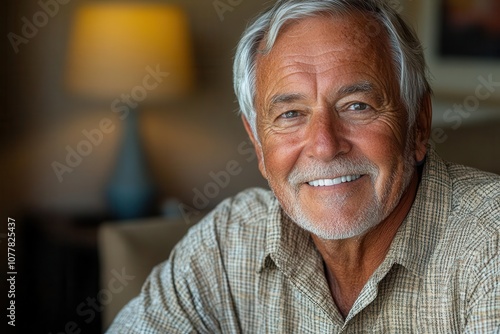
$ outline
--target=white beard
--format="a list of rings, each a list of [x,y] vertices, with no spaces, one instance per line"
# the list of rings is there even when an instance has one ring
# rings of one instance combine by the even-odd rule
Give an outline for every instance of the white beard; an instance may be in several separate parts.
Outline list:
[[[411,181],[415,168],[411,140],[408,141],[405,146],[402,185],[393,200],[389,203],[383,204],[389,200],[391,191],[397,178],[397,171],[393,172],[383,189],[380,198],[375,190],[375,181],[379,173],[378,168],[367,159],[356,159],[344,158],[338,159],[325,166],[314,165],[299,169],[294,167],[288,178],[289,183],[295,191],[287,196],[283,196],[280,201],[284,212],[299,226],[322,239],[331,240],[345,239],[363,235],[383,221],[396,207]],[[347,199],[340,195],[331,200],[332,204],[330,207],[338,207],[339,214],[334,213],[324,221],[316,221],[312,219],[299,203],[298,198],[299,186],[308,180],[323,178],[327,175],[354,175],[359,174],[370,176],[373,189],[371,198],[360,205],[356,213],[348,218],[339,212],[343,209],[339,204]],[[269,184],[274,193],[275,189],[270,179]]]

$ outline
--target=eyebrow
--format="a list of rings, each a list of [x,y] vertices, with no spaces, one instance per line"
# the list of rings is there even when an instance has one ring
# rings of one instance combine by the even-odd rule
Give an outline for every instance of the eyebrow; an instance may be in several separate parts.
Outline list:
[[[374,89],[373,85],[367,81],[362,81],[360,82],[340,87],[337,93],[341,96],[346,96],[351,94],[360,93],[373,93]],[[298,93],[287,93],[283,94],[277,94],[273,96],[270,101],[268,110],[273,109],[276,105],[283,104],[291,103],[306,99],[305,95]],[[381,98],[377,95],[377,99]]]
[[[382,95],[374,88],[373,84],[367,81],[361,81],[363,82],[354,83],[354,84],[341,87],[338,92],[340,96],[347,96],[352,94],[361,93],[367,93],[373,97],[379,104],[383,103],[384,99]]]
[[[297,93],[288,93],[286,94],[280,94],[274,95],[271,99],[269,104],[271,108],[278,104],[283,104],[296,102],[297,101],[306,99],[305,95]]]
[[[350,85],[344,86],[339,89],[339,94],[343,96],[362,92],[371,92],[374,90],[373,86],[370,82],[366,81],[361,82]]]

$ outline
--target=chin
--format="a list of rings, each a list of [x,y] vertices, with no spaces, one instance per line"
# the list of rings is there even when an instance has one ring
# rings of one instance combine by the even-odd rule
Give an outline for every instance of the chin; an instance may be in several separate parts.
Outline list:
[[[300,210],[300,209],[287,213],[289,216],[298,226],[322,239],[329,240],[339,240],[362,236],[378,225],[385,217],[379,208],[369,205],[364,210],[357,212],[357,216],[351,216],[345,217],[333,214],[330,217],[326,218],[311,217]]]

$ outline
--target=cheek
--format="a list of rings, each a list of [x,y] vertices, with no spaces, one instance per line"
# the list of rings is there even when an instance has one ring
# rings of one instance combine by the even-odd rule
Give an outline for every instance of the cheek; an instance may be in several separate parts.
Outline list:
[[[356,140],[354,146],[360,148],[363,154],[369,158],[378,165],[388,163],[392,158],[397,156],[403,153],[404,148],[392,138],[384,134],[376,133],[366,136],[366,138],[361,138]]]
[[[363,136],[358,136],[354,141],[354,146],[361,151],[360,154],[362,154],[376,165],[379,171],[379,175],[376,181],[376,188],[380,189],[384,186],[394,173],[402,174],[404,166],[404,153],[405,147],[399,138],[396,138],[389,129],[365,129],[363,132]]]
[[[270,136],[265,142],[263,146],[264,158],[264,163],[268,180],[286,180],[288,175],[295,165],[300,155],[300,151],[301,151],[299,143],[291,138],[285,138],[285,136]]]
[[[406,144],[408,134],[405,125],[401,123],[405,120],[399,120],[387,117],[386,119],[382,119],[370,125],[363,128],[359,128],[357,132],[359,135],[355,137],[360,141],[360,145],[365,146],[364,153],[368,155],[369,154],[382,160],[387,160],[402,159]]]

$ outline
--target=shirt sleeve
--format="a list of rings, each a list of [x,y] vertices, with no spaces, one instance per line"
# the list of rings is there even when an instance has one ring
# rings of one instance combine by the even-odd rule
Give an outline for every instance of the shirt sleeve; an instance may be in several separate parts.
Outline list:
[[[497,275],[496,286],[493,287],[483,295],[479,301],[473,307],[469,315],[465,333],[500,333],[500,283]]]
[[[189,231],[187,236],[174,248],[167,261],[154,268],[144,285],[139,296],[134,299],[126,305],[114,320],[107,333],[131,334],[136,333],[146,334],[159,333],[236,333],[240,332],[239,322],[234,307],[227,273],[225,269],[219,235],[221,226],[216,223],[227,220],[223,206],[214,214],[208,216]]]
[[[493,237],[486,241],[483,250],[479,252],[475,258],[478,270],[471,270],[468,284],[472,292],[468,298],[468,309],[464,333],[500,333],[500,263],[499,240],[498,232]]]
[[[142,289],[141,294],[126,305],[118,315],[109,329],[107,333],[127,334],[138,333],[150,334],[155,333],[197,333],[208,332],[207,326],[203,326],[202,318],[208,316],[192,314],[195,307],[192,305],[196,302],[195,291],[192,291],[193,297],[187,300],[185,294],[186,288],[182,286],[186,279],[179,277],[176,283],[176,274],[173,270],[175,260],[175,256],[172,259],[154,269],[145,283]]]

